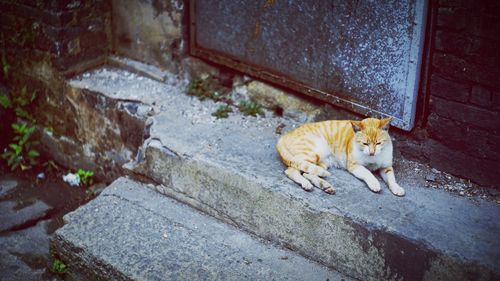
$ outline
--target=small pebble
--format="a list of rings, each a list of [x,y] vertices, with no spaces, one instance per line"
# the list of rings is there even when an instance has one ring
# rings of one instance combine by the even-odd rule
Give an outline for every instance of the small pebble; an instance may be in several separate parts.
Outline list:
[[[427,174],[425,177],[425,179],[428,181],[432,181],[433,183],[436,179],[436,176],[433,174]]]

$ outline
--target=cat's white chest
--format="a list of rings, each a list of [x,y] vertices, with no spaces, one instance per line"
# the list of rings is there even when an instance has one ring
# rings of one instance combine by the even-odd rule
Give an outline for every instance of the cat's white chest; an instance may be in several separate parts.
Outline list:
[[[377,170],[381,168],[388,167],[392,166],[392,148],[388,147],[387,147],[381,151],[380,152],[380,153],[374,156],[370,156],[365,154],[361,154],[358,163],[365,167],[369,170],[373,171]]]

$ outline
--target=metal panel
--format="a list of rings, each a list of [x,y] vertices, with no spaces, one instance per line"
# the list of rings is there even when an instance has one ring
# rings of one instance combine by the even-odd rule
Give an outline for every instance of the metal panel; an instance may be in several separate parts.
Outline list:
[[[297,90],[307,94],[369,116],[393,116],[393,125],[409,131],[413,127],[418,88],[427,4],[427,0],[405,0],[383,1],[357,0],[310,0],[306,1],[278,0],[257,1],[253,0],[191,0],[191,51],[193,55],[217,62],[250,74]]]

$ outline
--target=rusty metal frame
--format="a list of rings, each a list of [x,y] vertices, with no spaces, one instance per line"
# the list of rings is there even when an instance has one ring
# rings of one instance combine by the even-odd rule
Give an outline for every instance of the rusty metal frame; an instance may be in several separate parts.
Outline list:
[[[409,122],[399,118],[395,118],[390,115],[346,99],[341,98],[332,93],[325,92],[311,87],[303,83],[296,81],[285,75],[277,73],[272,70],[248,62],[244,62],[239,59],[228,54],[223,54],[217,51],[206,49],[196,44],[196,19],[195,15],[196,7],[196,0],[189,0],[189,34],[190,38],[189,42],[190,52],[191,55],[203,59],[237,70],[249,75],[307,95],[333,105],[354,111],[365,116],[378,117],[393,117],[392,124],[404,130],[408,131],[412,129],[415,121],[416,104],[411,110],[412,118]],[[418,92],[421,72],[420,74],[420,63],[417,69],[415,85]],[[425,4],[424,9],[424,17],[425,19],[428,8],[428,3],[424,0]],[[422,29],[425,33],[426,23],[424,20]],[[422,58],[422,49],[418,53]]]

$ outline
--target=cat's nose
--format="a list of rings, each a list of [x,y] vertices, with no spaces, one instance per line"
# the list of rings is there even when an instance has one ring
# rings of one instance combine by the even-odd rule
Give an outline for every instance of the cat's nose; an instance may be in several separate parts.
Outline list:
[[[369,152],[370,157],[371,156],[374,156],[375,154],[374,150],[373,152]]]

